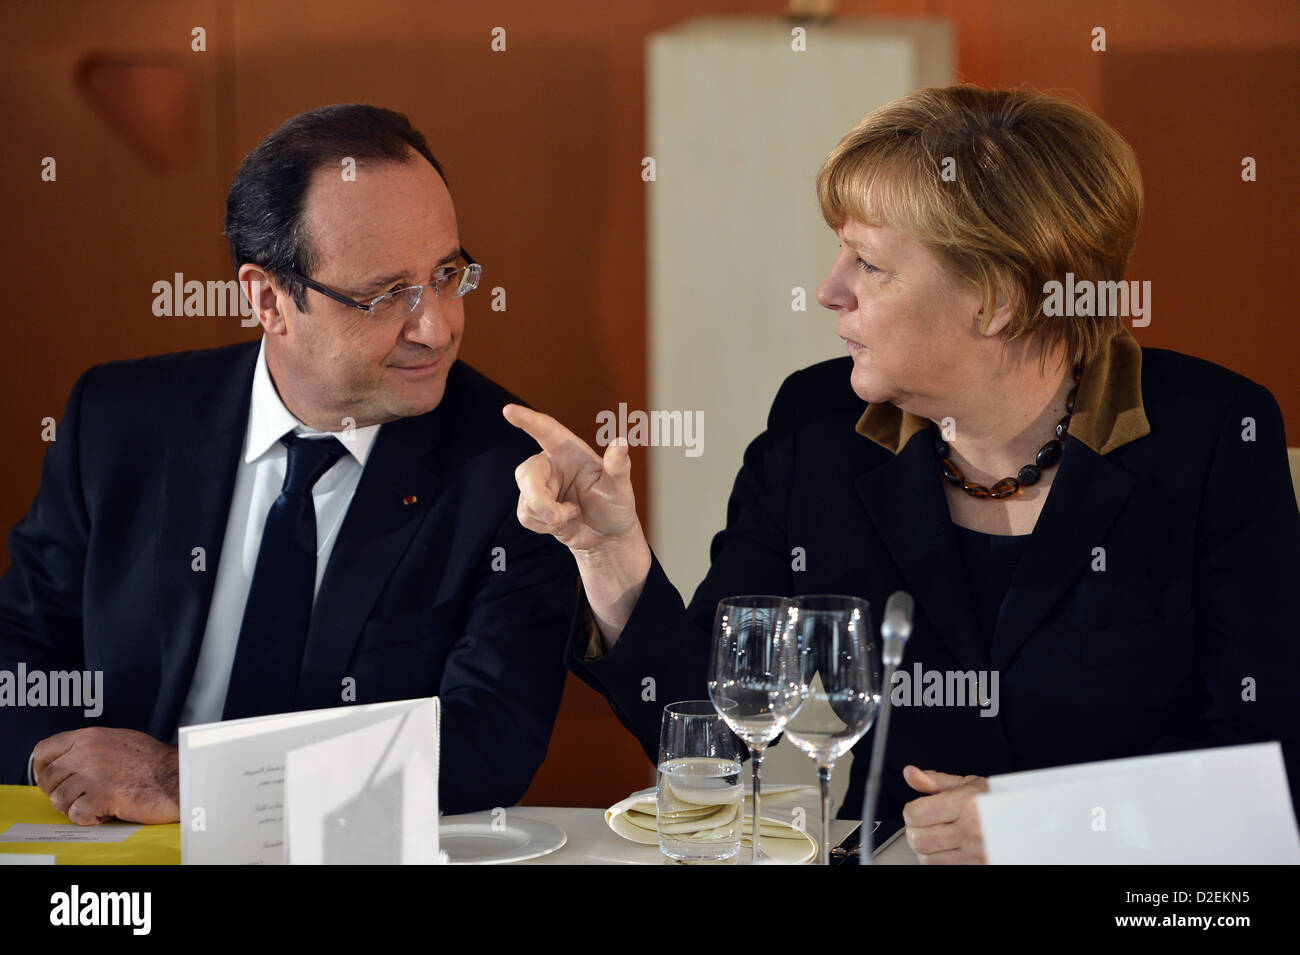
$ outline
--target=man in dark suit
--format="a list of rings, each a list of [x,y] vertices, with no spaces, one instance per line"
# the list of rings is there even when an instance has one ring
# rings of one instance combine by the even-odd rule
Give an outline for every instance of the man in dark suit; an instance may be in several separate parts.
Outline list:
[[[475,287],[481,270],[460,245],[451,195],[424,138],[399,113],[350,104],[295,116],[260,144],[241,165],[227,202],[227,233],[241,283],[265,332],[259,343],[94,367],[75,384],[32,509],[8,538],[12,566],[0,581],[0,669],[32,675],[84,670],[102,677],[102,711],[93,717],[61,700],[0,710],[0,780],[36,782],[73,821],[176,821],[178,812],[177,727],[268,713],[438,695],[442,700],[441,807],[456,813],[515,803],[544,757],[565,679],[561,653],[573,607],[574,566],[564,547],[523,530],[514,517],[513,468],[531,452],[529,442],[499,417],[511,395],[456,359],[464,328],[463,295]]]

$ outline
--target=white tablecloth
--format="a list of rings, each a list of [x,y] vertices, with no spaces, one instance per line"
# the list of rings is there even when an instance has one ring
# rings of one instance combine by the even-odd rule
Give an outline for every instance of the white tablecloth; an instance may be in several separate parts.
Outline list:
[[[519,806],[507,810],[507,818],[533,819],[560,828],[567,836],[566,845],[548,855],[518,863],[524,865],[584,865],[629,864],[658,865],[667,863],[657,846],[641,845],[619,837],[607,826],[603,809]],[[796,807],[803,807],[807,829],[816,838],[820,838],[820,820],[816,789],[806,788],[792,793],[764,795],[762,809],[763,816],[789,821]],[[918,864],[918,859],[901,836],[876,856],[877,864]],[[831,846],[837,845],[859,825],[856,821],[831,819]],[[458,817],[446,816],[443,822],[454,822]],[[742,856],[749,851],[742,848]]]

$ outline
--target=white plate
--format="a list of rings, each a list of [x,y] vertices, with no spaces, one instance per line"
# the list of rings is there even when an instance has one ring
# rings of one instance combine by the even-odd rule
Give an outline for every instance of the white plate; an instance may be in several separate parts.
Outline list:
[[[507,812],[503,818],[486,812],[454,817],[453,821],[443,821],[439,828],[439,844],[442,851],[446,852],[452,864],[497,864],[522,861],[543,856],[560,849],[567,841],[566,833],[554,826]]]

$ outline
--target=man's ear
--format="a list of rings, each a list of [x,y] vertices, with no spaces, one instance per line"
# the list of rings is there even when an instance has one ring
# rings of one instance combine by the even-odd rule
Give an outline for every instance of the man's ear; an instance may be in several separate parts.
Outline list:
[[[282,296],[275,286],[272,276],[261,267],[250,263],[246,263],[239,268],[238,277],[242,292],[252,306],[252,313],[267,334],[284,334],[287,328],[284,313],[281,306]]]

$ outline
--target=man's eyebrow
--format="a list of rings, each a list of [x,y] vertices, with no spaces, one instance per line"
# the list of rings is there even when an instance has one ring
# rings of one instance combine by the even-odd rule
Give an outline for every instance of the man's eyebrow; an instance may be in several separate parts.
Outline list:
[[[356,286],[356,290],[360,292],[369,292],[402,281],[407,281],[411,273],[405,271],[376,278],[370,281]]]
[[[405,271],[379,277],[363,284],[358,284],[354,289],[359,292],[370,292],[400,282],[409,282],[412,273]],[[445,255],[435,264],[435,268],[448,264],[458,258],[461,252],[458,247]]]

